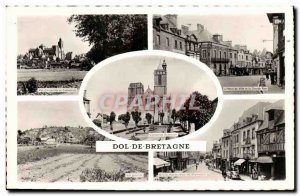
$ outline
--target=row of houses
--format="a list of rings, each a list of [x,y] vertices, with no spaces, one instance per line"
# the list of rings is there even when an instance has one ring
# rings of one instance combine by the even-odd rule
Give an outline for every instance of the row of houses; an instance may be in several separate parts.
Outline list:
[[[277,67],[273,60],[274,56],[272,52],[264,50],[260,52],[250,52],[246,45],[233,45],[231,40],[227,41],[223,40],[223,35],[210,33],[202,24],[197,24],[197,30],[192,30],[187,26],[183,25],[178,29],[177,22],[177,15],[155,15],[153,18],[153,45],[154,49],[165,50],[183,54],[199,60],[209,66],[217,76],[238,75],[257,75],[263,74],[266,72],[277,72]]]
[[[184,152],[158,152],[154,153],[153,166],[154,176],[156,176],[161,172],[170,172],[181,171],[186,170],[189,166],[190,165],[196,164],[204,155],[200,152],[186,152],[182,151]]]
[[[285,169],[286,165],[285,160],[285,125],[284,100],[280,100],[274,103],[264,102],[260,102],[246,110],[238,120],[228,129],[224,129],[222,138],[214,142],[212,150],[214,164],[217,168],[229,170],[231,169],[238,168],[241,173],[248,175],[257,174],[257,176],[266,176],[267,179],[285,179]]]

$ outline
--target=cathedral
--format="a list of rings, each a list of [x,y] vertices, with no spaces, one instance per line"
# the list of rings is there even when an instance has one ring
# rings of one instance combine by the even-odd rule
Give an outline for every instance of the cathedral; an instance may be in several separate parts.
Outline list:
[[[158,68],[154,70],[154,87],[152,91],[149,85],[145,92],[142,82],[132,83],[129,84],[128,93],[128,100],[127,111],[130,112],[134,111],[138,111],[142,112],[142,118],[144,118],[146,113],[150,113],[154,117],[153,122],[166,123],[170,122],[170,104],[162,104],[163,99],[169,100],[171,96],[167,96],[167,65],[164,59],[163,62],[159,64]],[[154,100],[154,97],[159,98],[159,100]],[[142,104],[139,103],[142,102]],[[153,103],[156,102],[156,104]]]

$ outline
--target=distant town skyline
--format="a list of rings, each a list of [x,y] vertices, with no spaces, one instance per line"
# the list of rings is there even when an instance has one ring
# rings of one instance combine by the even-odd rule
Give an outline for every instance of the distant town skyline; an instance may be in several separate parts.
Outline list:
[[[242,45],[247,45],[247,47],[252,53],[254,49],[256,49],[261,52],[264,48],[268,51],[273,52],[273,28],[272,24],[268,20],[267,14],[242,14],[230,15],[226,14],[222,15],[178,15],[178,28],[181,28],[181,25],[189,26],[191,30],[197,30],[197,24],[202,24],[206,30],[207,30],[212,34],[223,34],[223,41],[231,40],[233,45],[237,44]],[[263,40],[268,40],[265,42],[261,41]]]
[[[33,128],[41,128],[46,125],[47,126],[69,126],[76,127],[81,126],[86,127],[88,126],[81,113],[77,101],[26,101],[18,103],[18,128],[22,131]]]
[[[224,129],[228,129],[235,123],[233,122],[238,122],[239,117],[241,117],[244,112],[245,111],[256,104],[260,102],[268,102],[273,103],[277,101],[278,101],[278,99],[274,100],[275,99],[265,99],[255,100],[247,99],[245,100],[224,100],[222,108],[218,118],[212,126],[207,129],[207,131],[199,136],[195,137],[190,140],[197,140],[206,141],[207,143],[207,151],[211,151],[213,146],[213,142],[215,141],[219,141],[220,138],[222,138]]]
[[[67,20],[68,16],[23,16],[18,18],[17,22],[18,40],[18,54],[26,54],[30,48],[36,48],[42,44],[48,47],[52,47],[52,45],[56,45],[60,37],[63,41],[65,53],[69,52],[73,52],[73,54],[80,54],[88,52],[91,47],[88,42],[82,41],[82,38],[76,37],[74,30],[75,30],[75,24],[69,24]]]

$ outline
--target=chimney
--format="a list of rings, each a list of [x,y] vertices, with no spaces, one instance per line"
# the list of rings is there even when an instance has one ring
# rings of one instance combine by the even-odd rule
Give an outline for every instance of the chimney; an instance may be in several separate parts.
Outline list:
[[[204,30],[204,26],[201,24],[197,24],[197,31],[199,32]]]
[[[218,42],[223,41],[223,35],[215,34],[214,33],[213,38],[214,40]]]
[[[182,32],[184,35],[187,35],[189,31],[189,27],[184,25],[181,26]]]

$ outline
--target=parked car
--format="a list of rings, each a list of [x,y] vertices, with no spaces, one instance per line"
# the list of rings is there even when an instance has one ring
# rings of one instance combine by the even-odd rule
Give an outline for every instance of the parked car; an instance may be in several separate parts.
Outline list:
[[[240,179],[239,172],[237,171],[227,171],[226,174],[227,172],[227,177],[230,179]]]

